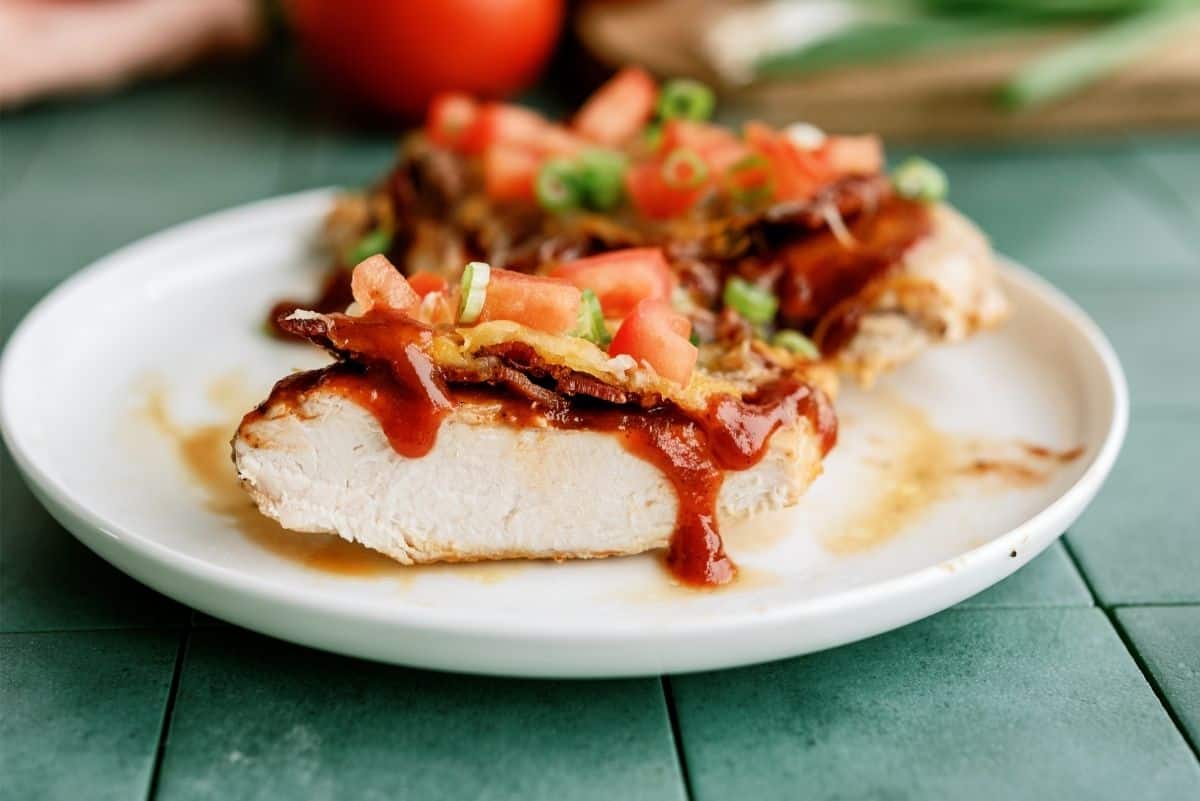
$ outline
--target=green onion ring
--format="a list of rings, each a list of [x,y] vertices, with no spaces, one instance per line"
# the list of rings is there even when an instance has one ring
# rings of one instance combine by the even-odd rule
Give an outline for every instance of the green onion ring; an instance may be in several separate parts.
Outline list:
[[[673,189],[694,189],[700,186],[707,180],[709,171],[706,163],[692,148],[680,147],[671,151],[662,164],[661,173],[664,182]],[[680,176],[680,169],[686,171]]]
[[[813,361],[819,360],[821,356],[819,349],[811,339],[798,331],[788,329],[784,329],[775,333],[771,340],[771,344],[775,347],[783,349]]]
[[[574,334],[595,344],[605,349],[612,340],[607,328],[600,303],[594,291],[590,289],[583,289],[577,325]]]
[[[485,301],[490,278],[491,266],[485,262],[469,262],[464,269],[461,281],[461,294],[458,317],[460,323],[470,325],[477,321],[481,313]]]
[[[762,155],[758,153],[752,153],[737,161],[727,172],[726,180],[730,193],[734,200],[744,205],[753,205],[769,198],[773,195],[774,187],[768,171],[770,166],[769,161]],[[764,182],[755,186],[743,186],[738,183],[737,178],[740,174],[752,171],[757,169],[763,170],[765,177]]]
[[[540,205],[547,211],[561,213],[579,207],[582,197],[579,169],[573,162],[565,159],[550,159],[541,166],[535,180],[535,194]]]
[[[715,107],[715,97],[711,89],[699,81],[687,79],[678,79],[666,82],[661,91],[658,104],[658,114],[661,119],[683,119],[701,121],[709,119]]]
[[[579,157],[578,163],[579,182],[585,204],[590,208],[597,211],[608,211],[620,204],[624,193],[624,178],[627,162],[625,155],[615,151],[598,149],[584,151]]]
[[[778,300],[770,291],[750,283],[744,279],[736,276],[729,279],[725,286],[723,300],[726,306],[732,308],[741,316],[752,324],[766,324],[772,321],[778,308]]]
[[[946,174],[938,166],[927,160],[919,157],[911,157],[898,166],[892,173],[892,182],[898,194],[905,198],[927,202],[935,202],[944,199],[948,192],[948,180]]]

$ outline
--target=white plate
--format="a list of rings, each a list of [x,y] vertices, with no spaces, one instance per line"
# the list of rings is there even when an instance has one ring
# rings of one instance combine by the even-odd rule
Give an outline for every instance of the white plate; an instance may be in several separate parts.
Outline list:
[[[239,495],[214,495],[196,483],[180,456],[203,460],[204,438],[217,449],[207,468],[231,472],[222,449],[234,417],[290,369],[320,363],[316,349],[268,340],[259,331],[265,308],[279,296],[310,293],[323,264],[314,237],[332,194],[318,191],[252,204],[172,229],[122,250],[68,280],[37,306],[14,334],[0,366],[0,420],[7,443],[36,494],[58,520],[100,556],[149,586],[217,617],[295,642],[374,659],[443,669],[532,676],[618,676],[727,667],[815,651],[883,632],[939,611],[999,581],[1035,556],[1072,523],[1101,486],[1120,448],[1127,422],[1127,392],[1119,364],[1101,332],[1076,306],[1032,273],[1007,265],[1002,279],[1017,312],[1006,326],[963,345],[936,349],[886,379],[871,393],[848,388],[839,402],[843,435],[823,474],[797,509],[726,532],[745,579],[721,591],[699,592],[672,586],[654,555],[582,563],[509,563],[490,567],[390,568],[364,575],[339,575],[280,555],[244,535],[221,504],[243,503]],[[1070,463],[1036,458],[1013,445],[1016,439],[1085,452]],[[146,414],[147,397],[161,391],[178,437],[165,436]],[[1003,475],[962,476],[971,456],[1008,465]],[[193,450],[178,447],[185,434]]]

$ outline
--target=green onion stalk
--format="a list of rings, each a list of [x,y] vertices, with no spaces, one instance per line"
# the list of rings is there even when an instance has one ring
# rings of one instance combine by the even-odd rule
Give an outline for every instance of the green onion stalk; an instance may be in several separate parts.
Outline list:
[[[606,348],[611,341],[611,337],[607,328],[599,301],[593,290],[585,289],[582,293],[579,315],[574,335],[590,341],[602,348]]]
[[[848,14],[846,24],[820,37],[789,49],[775,50],[760,57],[753,67],[757,76],[809,73],[857,64],[882,62],[923,53],[959,50],[1010,37],[1061,30],[1083,30],[1078,38],[1024,64],[997,88],[998,103],[1015,110],[1035,108],[1081,90],[1156,48],[1200,19],[1200,4],[1192,0],[846,0],[847,9],[857,8],[860,13]]]

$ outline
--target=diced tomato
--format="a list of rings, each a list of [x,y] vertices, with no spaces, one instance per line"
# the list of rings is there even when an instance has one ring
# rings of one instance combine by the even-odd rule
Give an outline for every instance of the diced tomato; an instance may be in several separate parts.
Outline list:
[[[667,302],[659,300],[645,300],[624,320],[614,336],[609,348],[610,355],[628,354],[640,363],[646,362],[662,377],[685,386],[689,381],[698,358],[698,350],[689,340],[691,325],[687,318],[673,311]]]
[[[484,153],[483,162],[485,190],[488,196],[496,200],[532,200],[534,196],[534,183],[541,161],[539,155],[523,147],[497,144],[490,147]]]
[[[442,324],[454,324],[457,320],[458,295],[456,291],[440,291],[429,293],[422,298],[420,309],[420,319],[435,325]]]
[[[786,137],[762,123],[750,122],[745,127],[746,140],[750,148],[765,158],[770,166],[775,199],[783,201],[808,199],[821,187],[833,179],[834,175],[825,159],[816,152],[802,149],[796,146]]]
[[[540,142],[535,149],[544,155],[563,156],[572,156],[576,155],[587,146],[586,142],[562,125],[552,124],[547,124],[542,133]]]
[[[582,291],[569,282],[555,278],[529,275],[500,269],[492,269],[479,321],[508,320],[536,329],[553,333],[563,333],[572,329],[577,325],[582,298]]]
[[[408,277],[408,282],[411,288],[419,295],[423,297],[432,292],[438,292],[445,291],[448,287],[448,282],[446,278],[440,275],[422,270],[416,272]]]
[[[607,318],[622,318],[631,313],[641,300],[648,299],[669,300],[675,283],[674,275],[660,248],[632,248],[610,252],[558,265],[551,272],[552,276],[564,279],[581,289],[592,289],[595,293]]]
[[[377,307],[410,313],[414,312],[420,304],[420,298],[404,277],[384,255],[374,255],[359,263],[353,270],[351,281],[352,293],[355,301],[365,312]]]
[[[708,189],[708,184],[703,184],[693,188],[678,188],[668,185],[663,178],[661,162],[651,161],[632,166],[626,171],[625,180],[626,191],[637,212],[648,219],[668,219],[680,216],[692,208]]]
[[[431,102],[427,116],[426,125],[427,134],[433,142],[447,148],[458,149],[463,143],[464,138],[474,123],[478,114],[478,105],[474,99],[467,95],[455,92],[448,92],[437,95]]]
[[[538,147],[546,129],[552,125],[537,112],[517,105],[491,102],[481,105],[470,128],[463,136],[463,150],[470,153],[479,153],[495,145],[518,146],[533,149]]]
[[[511,106],[507,103],[484,103],[480,108],[473,125],[464,137],[464,146],[468,152],[481,152],[497,144],[523,145],[534,139],[546,122],[540,114],[519,106]]]
[[[875,135],[864,135],[860,136],[846,136],[828,137],[820,150],[832,171],[840,175],[874,175],[882,172],[884,161],[884,153],[881,139]]]
[[[658,88],[652,77],[641,68],[627,67],[619,72],[595,92],[584,104],[573,119],[573,128],[583,137],[599,144],[612,147],[620,146],[632,140],[645,126],[653,115],[658,96]]]
[[[673,119],[668,121],[664,127],[660,152],[665,154],[679,147],[686,147],[695,151],[708,165],[714,173],[723,173],[751,152],[746,145],[727,129],[707,123],[681,119]]]

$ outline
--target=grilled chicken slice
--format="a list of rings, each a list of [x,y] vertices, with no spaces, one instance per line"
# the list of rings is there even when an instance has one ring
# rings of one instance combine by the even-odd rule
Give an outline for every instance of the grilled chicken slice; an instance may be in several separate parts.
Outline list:
[[[678,575],[692,583],[715,584],[730,580],[734,569],[720,547],[719,522],[795,503],[820,470],[822,459],[836,440],[836,423],[828,396],[828,368],[767,349],[710,354],[685,384],[669,381],[625,355],[614,357],[579,337],[550,334],[502,319],[461,328],[433,327],[391,312],[373,311],[362,317],[297,313],[281,321],[285,328],[323,345],[339,359],[331,367],[282,379],[265,402],[245,417],[232,444],[240,482],[263,513],[294,531],[331,533],[377,550],[405,564],[511,558],[587,558],[634,553],[669,546],[668,560]]]
[[[305,394],[299,403],[269,400],[260,413],[249,416],[238,431],[232,448],[241,483],[262,512],[292,531],[327,532],[379,551],[404,564],[519,558],[588,558],[637,553],[667,547],[680,515],[680,496],[661,469],[625,449],[617,435],[600,431],[559,429],[540,425],[512,426],[505,418],[503,403],[461,403],[442,423],[433,449],[412,459],[396,453],[373,414],[337,392],[319,388]],[[795,503],[820,470],[822,445],[810,422],[803,418],[774,433],[764,457],[750,469],[728,472],[720,486],[717,509],[722,522]]]

